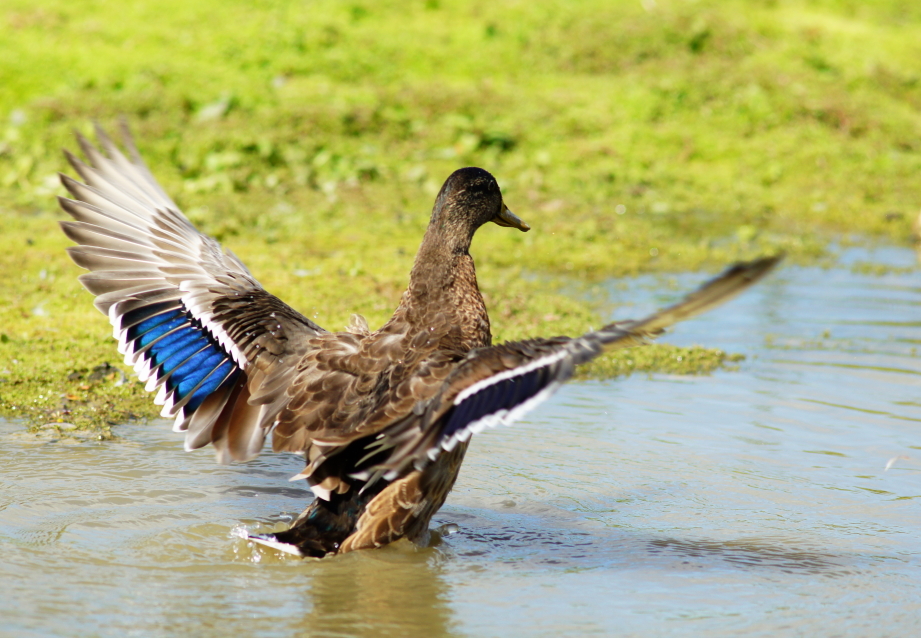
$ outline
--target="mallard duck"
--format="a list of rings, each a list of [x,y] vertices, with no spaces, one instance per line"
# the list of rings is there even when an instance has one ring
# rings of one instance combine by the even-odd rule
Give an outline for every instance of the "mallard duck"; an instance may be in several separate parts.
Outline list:
[[[401,538],[425,544],[430,520],[452,489],[472,435],[487,427],[510,423],[551,395],[582,364],[609,350],[645,343],[669,326],[721,304],[765,275],[778,262],[779,256],[737,264],[678,303],[641,320],[614,323],[576,338],[531,339],[493,346],[486,307],[480,293],[469,248],[475,232],[487,222],[528,232],[528,225],[508,210],[494,176],[481,168],[463,168],[450,175],[439,192],[406,289],[392,318],[375,332],[358,316],[344,332],[328,332],[265,290],[237,257],[194,227],[153,178],[125,129],[127,156],[97,127],[101,151],[77,136],[89,165],[64,152],[84,183],[61,174],[62,182],[73,198],[59,198],[62,208],[76,220],[61,222],[64,233],[78,245],[67,249],[75,263],[91,271],[79,280],[96,297],[95,306],[109,317],[120,351],[173,424],[174,431],[184,433],[186,451],[212,445],[220,462],[247,461],[259,454],[271,433],[273,451],[304,454],[307,467],[294,479],[306,479],[315,498],[288,530],[255,540],[298,555],[316,557],[382,546]]]

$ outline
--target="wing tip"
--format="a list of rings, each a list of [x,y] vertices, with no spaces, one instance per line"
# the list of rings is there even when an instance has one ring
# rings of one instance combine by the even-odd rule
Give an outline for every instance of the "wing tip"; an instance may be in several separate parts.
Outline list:
[[[269,548],[273,549],[302,558],[305,556],[296,545],[280,542],[272,535],[255,535],[247,533],[246,539]]]
[[[732,273],[737,271],[745,273],[747,279],[752,283],[757,281],[768,274],[778,266],[781,261],[786,257],[786,251],[780,251],[773,255],[763,256],[752,260],[737,262],[729,267],[722,276],[728,276]]]

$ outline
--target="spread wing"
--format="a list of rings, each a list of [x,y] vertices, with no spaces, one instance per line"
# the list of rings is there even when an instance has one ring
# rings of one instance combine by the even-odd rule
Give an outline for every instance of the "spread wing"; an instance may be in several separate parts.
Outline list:
[[[766,275],[782,258],[777,256],[734,265],[677,303],[640,320],[614,323],[577,338],[560,337],[507,343],[471,352],[446,379],[439,393],[424,405],[416,407],[413,414],[381,433],[368,448],[367,460],[374,464],[360,469],[354,476],[370,481],[381,476],[390,481],[412,467],[422,468],[484,428],[510,424],[546,399],[571,377],[577,365],[587,362],[605,352],[641,344],[661,334],[669,326],[707,311],[729,300]]]
[[[285,391],[311,338],[324,334],[324,330],[263,289],[236,256],[223,250],[215,240],[199,232],[159,186],[134,147],[127,130],[122,134],[131,159],[127,158],[100,129],[96,129],[104,154],[77,135],[89,165],[66,152],[67,158],[85,183],[61,174],[62,182],[74,199],[58,198],[62,207],[75,221],[60,222],[64,232],[79,245],[67,250],[76,263],[92,272],[79,277],[82,284],[96,296],[95,306],[108,316],[126,364],[133,366],[149,391],[158,390],[155,402],[163,407],[162,416],[175,419],[174,430],[186,432],[185,447],[191,450],[213,442],[220,460],[247,460],[260,452],[266,435],[287,400]]]

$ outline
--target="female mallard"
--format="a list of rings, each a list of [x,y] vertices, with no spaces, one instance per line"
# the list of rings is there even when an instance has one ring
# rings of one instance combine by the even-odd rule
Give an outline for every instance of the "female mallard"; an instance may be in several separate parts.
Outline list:
[[[507,209],[495,179],[482,168],[463,168],[450,175],[439,193],[406,290],[391,320],[372,333],[357,315],[347,332],[328,332],[264,290],[238,258],[195,229],[156,182],[125,132],[129,161],[102,131],[97,131],[104,154],[78,137],[90,165],[66,154],[85,184],[63,175],[62,182],[75,199],[60,198],[61,207],[76,220],[60,223],[66,235],[80,245],[67,250],[76,263],[92,272],[79,277],[113,325],[119,350],[163,407],[162,416],[174,418],[174,431],[184,432],[187,451],[212,444],[222,462],[254,459],[271,431],[273,450],[305,454],[306,468],[297,478],[306,478],[316,498],[289,530],[260,541],[293,553],[315,557],[384,545],[402,537],[424,543],[430,519],[444,502],[455,481],[471,435],[485,427],[510,423],[545,399],[573,374],[574,367],[610,350],[642,343],[672,325],[724,302],[766,274],[779,258],[767,258],[734,266],[679,303],[642,320],[616,323],[576,338],[534,339],[491,346],[490,324],[468,250],[475,231],[488,221],[525,231],[530,228]]]

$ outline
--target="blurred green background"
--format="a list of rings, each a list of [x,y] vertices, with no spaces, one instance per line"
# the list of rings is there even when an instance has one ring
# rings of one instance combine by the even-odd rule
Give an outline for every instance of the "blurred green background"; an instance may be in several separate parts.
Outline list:
[[[445,177],[461,165],[479,165],[496,174],[510,207],[535,228],[528,235],[489,226],[479,233],[472,248],[498,339],[579,332],[602,321],[594,312],[592,283],[637,272],[716,268],[730,260],[783,249],[795,260],[819,259],[833,243],[876,240],[907,242],[921,199],[921,3],[908,0],[781,0],[479,1],[133,2],[5,0],[0,17],[0,181],[4,246],[0,260],[0,413],[101,423],[115,411],[149,414],[136,383],[87,382],[94,366],[118,360],[105,322],[75,281],[79,271],[62,252],[69,243],[56,228],[60,147],[74,147],[73,128],[91,134],[93,120],[112,130],[124,114],[150,167],[192,220],[240,255],[266,287],[329,329],[338,329],[357,311],[378,327],[396,306],[435,195]],[[648,353],[602,362],[596,373],[676,367],[675,348],[649,348]],[[685,354],[677,371],[710,370],[725,355],[701,348]]]

